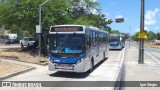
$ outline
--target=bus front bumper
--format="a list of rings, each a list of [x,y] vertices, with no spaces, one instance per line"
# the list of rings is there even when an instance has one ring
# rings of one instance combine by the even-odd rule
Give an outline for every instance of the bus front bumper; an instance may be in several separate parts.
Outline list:
[[[120,46],[109,46],[109,49],[122,49],[122,47]]]
[[[49,60],[48,63],[49,72],[50,71],[60,71],[69,72],[73,72],[82,73],[87,71],[85,68],[85,61],[80,62],[82,63],[77,64],[73,64],[68,67],[58,67],[58,64],[56,63],[54,63]]]

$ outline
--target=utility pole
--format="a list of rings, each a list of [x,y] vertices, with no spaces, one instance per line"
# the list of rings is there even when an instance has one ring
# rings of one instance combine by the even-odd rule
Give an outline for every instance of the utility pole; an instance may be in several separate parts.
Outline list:
[[[41,3],[39,6],[39,23],[40,29],[39,27],[40,31],[40,32],[38,36],[39,36],[39,49],[38,54],[39,62],[40,64],[41,58],[41,35],[42,31],[41,18]]]
[[[129,27],[129,48],[130,48],[131,36],[131,26],[127,26]]]
[[[40,28],[39,39],[39,50],[38,52],[39,64],[41,60],[41,37],[42,31],[42,27],[41,16],[42,18],[41,14],[42,10],[41,10],[43,5],[49,1],[50,0],[47,0],[41,4],[39,4],[39,28],[40,26],[39,30]]]
[[[139,41],[139,59],[138,64],[144,64],[144,38],[140,38]],[[144,8],[145,4],[144,6],[144,0],[141,0],[141,12],[140,17],[141,15],[140,20],[140,34],[144,29]]]

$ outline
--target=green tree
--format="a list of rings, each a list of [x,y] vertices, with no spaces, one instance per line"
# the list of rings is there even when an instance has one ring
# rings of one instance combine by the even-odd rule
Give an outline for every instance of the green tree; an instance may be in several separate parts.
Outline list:
[[[154,32],[150,31],[149,31],[147,35],[147,40],[154,40],[152,39],[156,38],[156,34]]]
[[[91,1],[93,0],[50,0],[49,2],[45,4],[42,8],[42,26],[43,30],[48,30],[50,26],[60,24],[80,24],[85,25],[98,27],[105,30],[110,31],[111,31],[111,28],[107,25],[112,23],[112,20],[107,20],[105,17],[105,15],[101,14],[100,9],[97,7],[100,5],[96,2]],[[38,25],[38,18],[39,8],[39,4],[43,3],[46,0],[7,0],[4,2],[0,2],[0,25],[4,25],[13,32],[24,33],[30,35],[34,35],[36,30],[35,26]],[[96,13],[94,12],[92,11],[96,11]]]
[[[128,39],[129,37],[129,33],[122,33],[120,34],[124,35],[125,39]]]
[[[160,33],[157,33],[156,36],[159,41],[160,39]]]
[[[10,29],[13,31],[17,31],[14,29],[18,29],[20,33],[21,32],[25,33],[26,31],[30,34],[32,35],[35,34],[35,26],[38,25],[38,16],[39,4],[40,4],[45,1],[43,0],[15,0],[17,1],[11,0],[7,0],[7,2],[0,3],[0,22],[1,25],[5,25]],[[65,23],[66,20],[63,15],[66,11],[64,10],[69,7],[67,6],[69,5],[65,4],[65,0],[50,0],[49,3],[46,3],[46,6],[42,7],[42,24],[43,28],[48,28],[49,30],[49,26],[61,23]]]
[[[133,39],[137,41],[138,40],[139,32],[136,32],[132,37]]]
[[[80,24],[84,25],[93,26],[100,28],[109,32],[111,31],[111,28],[108,26],[107,25],[112,23],[112,20],[106,20],[108,19],[104,17],[106,16],[102,14],[98,8],[99,3],[91,1],[92,0],[70,0],[69,5],[70,3],[71,7],[67,9],[69,16],[73,19],[73,23],[76,24]]]
[[[112,30],[111,33],[115,33],[119,34],[121,33],[117,30]]]

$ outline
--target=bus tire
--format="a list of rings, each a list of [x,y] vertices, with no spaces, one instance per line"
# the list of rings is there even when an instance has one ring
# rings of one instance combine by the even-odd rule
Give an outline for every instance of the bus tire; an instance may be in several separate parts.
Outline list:
[[[93,70],[94,65],[94,61],[92,57],[90,64],[90,67],[89,72],[92,72]]]

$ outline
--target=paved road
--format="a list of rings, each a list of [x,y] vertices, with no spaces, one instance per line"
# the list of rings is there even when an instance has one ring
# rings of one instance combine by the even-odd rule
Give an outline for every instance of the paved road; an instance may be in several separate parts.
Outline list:
[[[145,47],[144,50],[144,52],[150,56],[160,64],[160,49],[155,48],[151,48]],[[139,46],[133,42],[130,42],[130,45],[135,47],[138,48],[139,48]],[[128,48],[129,46],[129,42],[127,40],[126,45]]]
[[[145,48],[145,52],[155,60],[160,64],[160,49],[152,48]]]
[[[103,62],[99,63],[95,68],[93,72],[89,73],[90,72],[80,74],[76,73],[64,72],[48,71],[48,66],[41,67],[36,69],[36,70],[31,71],[17,76],[7,79],[7,81],[115,81],[117,78],[119,72],[121,59],[122,57],[122,52],[126,49],[121,49],[123,50],[117,50],[109,51],[108,57],[109,57],[108,59]],[[108,90],[108,88],[111,89],[113,89],[113,87],[100,87],[96,89],[97,88],[89,88],[89,89],[93,90],[106,89]],[[56,89],[60,90],[62,89],[63,90],[65,88],[45,88],[45,90],[53,90],[51,89],[58,90]],[[87,88],[87,87],[85,88],[76,88],[77,89],[82,90]],[[5,88],[2,90],[9,90],[12,88]],[[19,90],[23,88],[15,88],[16,90],[19,89]],[[73,88],[67,88],[68,89],[66,90],[71,89]],[[73,90],[75,90],[75,88],[74,87]],[[39,90],[40,88],[36,89]],[[28,88],[25,89],[28,90]],[[13,90],[13,88],[11,89]]]
[[[125,80],[128,81],[148,81],[147,83],[152,83],[150,82],[149,81],[159,81],[160,79],[160,64],[158,64],[155,58],[159,58],[157,57],[159,56],[155,57],[159,52],[160,54],[159,49],[147,48],[143,49],[145,50],[144,57],[144,64],[138,64],[138,53],[139,55],[138,51],[139,53],[138,46],[133,42],[131,42],[131,48],[127,47],[125,54],[124,62],[125,72]],[[135,82],[130,83],[130,84],[126,82],[126,86],[131,86],[129,87],[125,87],[125,90],[160,90],[160,87],[149,86],[149,84],[145,85],[147,86],[142,87],[140,83],[137,82],[133,83]],[[138,85],[138,87],[130,87],[133,85]],[[154,82],[156,86],[157,84],[158,86],[158,83]],[[126,42],[126,46],[128,43],[129,42]]]

